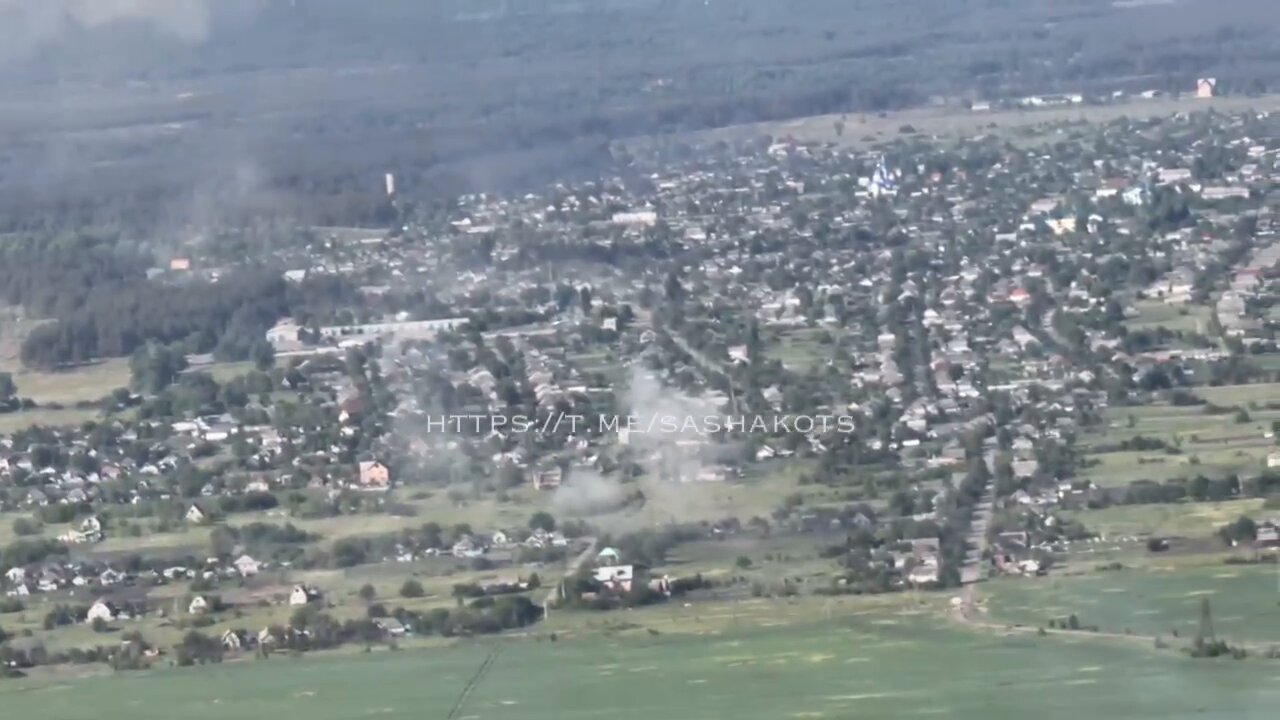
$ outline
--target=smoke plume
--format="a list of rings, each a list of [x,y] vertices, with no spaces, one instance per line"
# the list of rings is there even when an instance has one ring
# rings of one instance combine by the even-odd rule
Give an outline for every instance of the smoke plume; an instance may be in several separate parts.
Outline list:
[[[617,510],[626,498],[626,490],[618,481],[604,476],[592,470],[574,469],[569,478],[569,482],[556,489],[552,499],[553,512],[558,516],[575,517],[583,517]]]
[[[201,43],[209,37],[215,11],[215,0],[0,0],[0,39],[6,43],[5,55],[17,54],[58,38],[67,31],[76,29],[89,30],[104,28],[120,23],[140,23],[162,34],[190,43]],[[238,12],[256,4],[258,0],[232,0],[218,5],[216,10],[228,9]]]

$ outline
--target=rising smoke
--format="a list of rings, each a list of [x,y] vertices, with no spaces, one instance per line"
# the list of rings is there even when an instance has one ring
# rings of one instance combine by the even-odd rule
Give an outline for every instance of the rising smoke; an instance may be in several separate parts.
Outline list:
[[[75,27],[91,29],[123,21],[139,21],[150,25],[156,29],[187,41],[203,41],[208,35],[212,14],[211,5],[213,0],[0,0],[0,25],[6,28],[5,34],[25,38],[30,44],[50,39],[64,31]]]
[[[552,499],[552,512],[559,517],[584,517],[616,510],[624,503],[627,497],[627,491],[616,478],[606,477],[595,471],[575,468],[569,478],[569,482],[556,489]]]
[[[199,43],[207,40],[217,17],[243,16],[257,11],[270,0],[0,0],[0,57],[15,57],[41,45],[58,39],[69,31],[105,29],[116,25],[139,24],[171,38],[190,43]]]

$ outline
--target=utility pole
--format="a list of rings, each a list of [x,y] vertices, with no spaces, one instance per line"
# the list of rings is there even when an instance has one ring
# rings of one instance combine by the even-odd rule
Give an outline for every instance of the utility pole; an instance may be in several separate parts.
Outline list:
[[[1199,626],[1195,643],[1197,647],[1202,647],[1207,644],[1213,644],[1216,640],[1212,624],[1209,598],[1202,598],[1200,614]]]

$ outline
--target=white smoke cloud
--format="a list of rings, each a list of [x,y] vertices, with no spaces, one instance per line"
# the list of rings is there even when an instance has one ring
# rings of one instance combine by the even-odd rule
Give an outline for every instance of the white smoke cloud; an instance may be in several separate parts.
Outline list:
[[[67,0],[67,13],[71,20],[85,27],[97,27],[121,20],[141,20],[149,23],[157,29],[171,34],[181,39],[193,42],[202,41],[208,36],[211,18],[211,0]]]
[[[556,489],[552,498],[552,512],[558,516],[573,517],[584,517],[606,512],[615,511],[626,499],[627,491],[617,480],[606,477],[595,471],[575,468],[570,474],[567,482]]]
[[[662,469],[674,478],[693,478],[702,466],[706,449],[702,444],[707,440],[701,431],[701,418],[722,412],[718,404],[705,398],[691,396],[665,385],[649,371],[636,365],[632,371],[624,403],[640,426],[649,427],[651,418],[659,418],[655,426],[660,426],[663,418],[675,418],[680,432],[658,432],[633,434],[630,441],[638,447],[655,452],[661,459]],[[685,424],[684,418],[694,418],[700,421]]]
[[[56,38],[65,31],[76,28],[89,29],[105,28],[117,23],[140,22],[159,32],[186,42],[198,43],[208,38],[215,12],[215,0],[0,0],[0,36],[10,44],[8,51],[29,49]],[[239,12],[256,3],[260,0],[225,0],[218,10],[225,8]]]
[[[637,481],[646,501],[641,515],[615,519],[613,529],[620,532],[670,523],[710,517],[729,511],[722,490],[713,483],[697,482],[700,472],[705,468],[716,466],[727,453],[727,446],[720,446],[697,430],[681,424],[681,432],[631,433],[629,441],[646,471]],[[725,409],[718,400],[706,397],[694,397],[664,383],[652,373],[637,364],[632,369],[627,389],[621,402],[641,427],[647,427],[649,418],[703,418],[710,415],[722,415]]]

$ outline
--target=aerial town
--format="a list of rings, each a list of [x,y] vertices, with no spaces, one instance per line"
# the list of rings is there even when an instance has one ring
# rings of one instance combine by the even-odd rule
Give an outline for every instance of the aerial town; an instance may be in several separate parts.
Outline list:
[[[650,610],[694,619],[724,605],[905,596],[969,626],[1191,639],[1201,616],[1195,603],[1130,627],[1059,598],[1059,616],[1006,600],[1102,572],[1116,583],[1154,558],[1179,556],[1179,573],[1272,563],[1280,546],[1280,269],[1275,196],[1280,118],[1265,112],[1189,110],[1145,119],[1045,122],[944,137],[906,126],[860,141],[858,119],[838,120],[827,142],[786,135],[617,147],[617,175],[516,196],[468,195],[444,209],[419,207],[385,183],[400,222],[390,229],[306,228],[253,255],[300,295],[329,288],[330,308],[275,318],[246,361],[226,362],[179,344],[142,344],[129,358],[89,366],[85,392],[53,394],[37,372],[6,373],[0,383],[0,660],[15,674],[50,666],[106,664],[118,670],[515,632],[552,633]],[[212,236],[158,258],[148,277],[162,284],[214,282],[246,261],[242,246]],[[1219,619],[1234,641],[1222,651],[1244,652],[1245,631]]]
[[[1273,720],[1280,702],[1280,1],[1269,0],[0,0],[0,719],[118,720]]]

